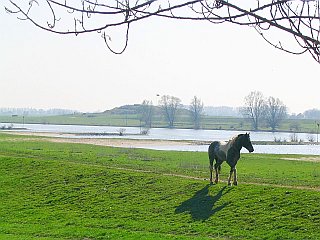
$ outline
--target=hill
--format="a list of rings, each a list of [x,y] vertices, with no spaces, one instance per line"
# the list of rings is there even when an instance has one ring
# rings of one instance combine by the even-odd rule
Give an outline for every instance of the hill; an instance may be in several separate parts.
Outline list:
[[[133,105],[125,105],[111,109],[112,110],[106,110],[102,113],[109,114],[118,114],[122,115],[129,114],[139,114],[141,111],[141,104],[135,104]]]
[[[129,114],[127,115],[133,114],[131,115],[139,114],[141,113],[142,105],[140,104],[134,104],[132,105],[126,105],[114,108],[110,110],[106,110],[102,113],[109,114],[115,114],[124,115]],[[177,114],[182,115],[190,115],[190,109],[189,111],[186,107],[182,107],[177,110]],[[152,106],[153,112],[157,115],[162,114],[162,110],[160,106]]]

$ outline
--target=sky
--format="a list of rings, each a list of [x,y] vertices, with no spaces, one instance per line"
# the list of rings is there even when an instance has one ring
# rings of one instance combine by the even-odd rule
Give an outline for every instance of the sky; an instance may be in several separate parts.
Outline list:
[[[319,86],[320,66],[307,54],[295,56],[278,50],[267,44],[252,28],[227,24],[214,25],[206,22],[182,22],[154,18],[135,23],[131,26],[127,51],[120,55],[115,55],[109,51],[100,35],[96,33],[76,36],[72,35],[64,36],[54,34],[38,29],[29,22],[17,20],[15,16],[7,14],[3,6],[9,1],[5,0],[0,6],[0,107],[11,108],[39,108],[44,109],[59,108],[90,112],[102,111],[123,105],[140,103],[144,100],[150,100],[157,105],[161,95],[170,95],[180,98],[183,104],[189,105],[194,96],[200,97],[205,106],[227,106],[236,107],[243,106],[245,97],[252,91],[261,91],[265,97],[273,96],[280,99],[288,108],[290,113],[300,113],[313,108],[320,108]],[[123,43],[123,34],[113,34],[112,41],[115,46]]]

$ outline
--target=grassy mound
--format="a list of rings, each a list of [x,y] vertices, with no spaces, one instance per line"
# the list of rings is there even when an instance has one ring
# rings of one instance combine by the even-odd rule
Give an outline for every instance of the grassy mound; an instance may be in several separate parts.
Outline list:
[[[75,144],[50,143],[28,138],[0,135],[0,239],[7,239],[229,239],[320,239],[320,227],[319,204],[320,198],[319,185],[320,163],[282,160],[286,156],[276,155],[244,154],[238,165],[240,186],[227,187],[225,182],[210,186],[204,178],[208,177],[208,162],[206,154],[200,153],[158,151],[136,149],[113,148]],[[226,178],[229,169],[224,164],[222,178]],[[301,158],[301,156],[288,156],[292,158]]]

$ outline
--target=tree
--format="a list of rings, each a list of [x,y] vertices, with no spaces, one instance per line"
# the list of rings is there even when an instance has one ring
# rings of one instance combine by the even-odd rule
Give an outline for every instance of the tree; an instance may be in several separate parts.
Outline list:
[[[180,105],[181,101],[179,98],[172,96],[167,95],[163,95],[161,98],[160,103],[159,101],[160,105],[164,113],[169,126],[171,129],[174,125],[175,119],[177,110]]]
[[[153,110],[153,106],[152,101],[144,100],[141,105],[140,111],[141,117],[140,115],[140,120],[143,122],[145,127],[150,128],[151,128],[152,122]]]
[[[287,115],[287,107],[281,102],[279,98],[269,97],[267,101],[266,102],[266,108],[265,117],[268,124],[272,129],[273,131],[278,127],[280,123]]]
[[[245,97],[245,104],[241,111],[244,116],[249,118],[252,122],[252,123],[254,130],[258,130],[260,120],[263,118],[263,115],[265,111],[265,101],[262,93],[258,91],[254,91]]]
[[[198,129],[200,128],[200,124],[202,115],[204,109],[204,105],[202,101],[198,97],[194,96],[191,102],[189,109],[191,113],[192,121],[194,125],[194,129]]]
[[[306,119],[320,119],[320,110],[318,109],[308,109],[310,110],[306,110],[303,114]]]
[[[50,32],[66,35],[70,34],[99,33],[110,50],[115,53],[123,53],[128,45],[130,25],[152,17],[182,20],[197,21],[208,21],[214,23],[223,23],[227,22],[243,26],[252,26],[266,42],[278,49],[295,54],[302,54],[308,52],[316,61],[320,63],[320,3],[315,0],[262,0],[248,1],[226,0],[138,0],[134,1],[126,0],[84,0],[80,1],[62,0],[47,0],[43,1],[31,0],[27,1],[9,0],[9,5],[5,8],[8,13],[16,15],[20,20],[28,20],[37,27]],[[113,28],[120,28],[125,27],[125,40],[122,50],[116,51],[109,46],[112,38],[109,30]],[[283,35],[289,36],[289,42],[284,41]]]

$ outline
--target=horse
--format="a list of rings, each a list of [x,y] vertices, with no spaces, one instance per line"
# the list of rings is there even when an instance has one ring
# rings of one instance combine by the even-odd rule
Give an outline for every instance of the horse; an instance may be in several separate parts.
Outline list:
[[[219,174],[221,169],[221,165],[225,160],[230,167],[230,172],[228,180],[228,185],[231,186],[231,178],[234,173],[233,185],[238,185],[237,178],[237,174],[236,165],[240,157],[240,151],[244,146],[250,153],[254,151],[250,138],[250,136],[247,132],[246,134],[240,134],[234,137],[227,142],[213,141],[208,148],[208,152],[210,164],[210,184],[213,184],[212,179],[213,167],[214,159],[217,162],[214,164],[215,174],[215,178],[214,182],[217,184],[219,180]]]

